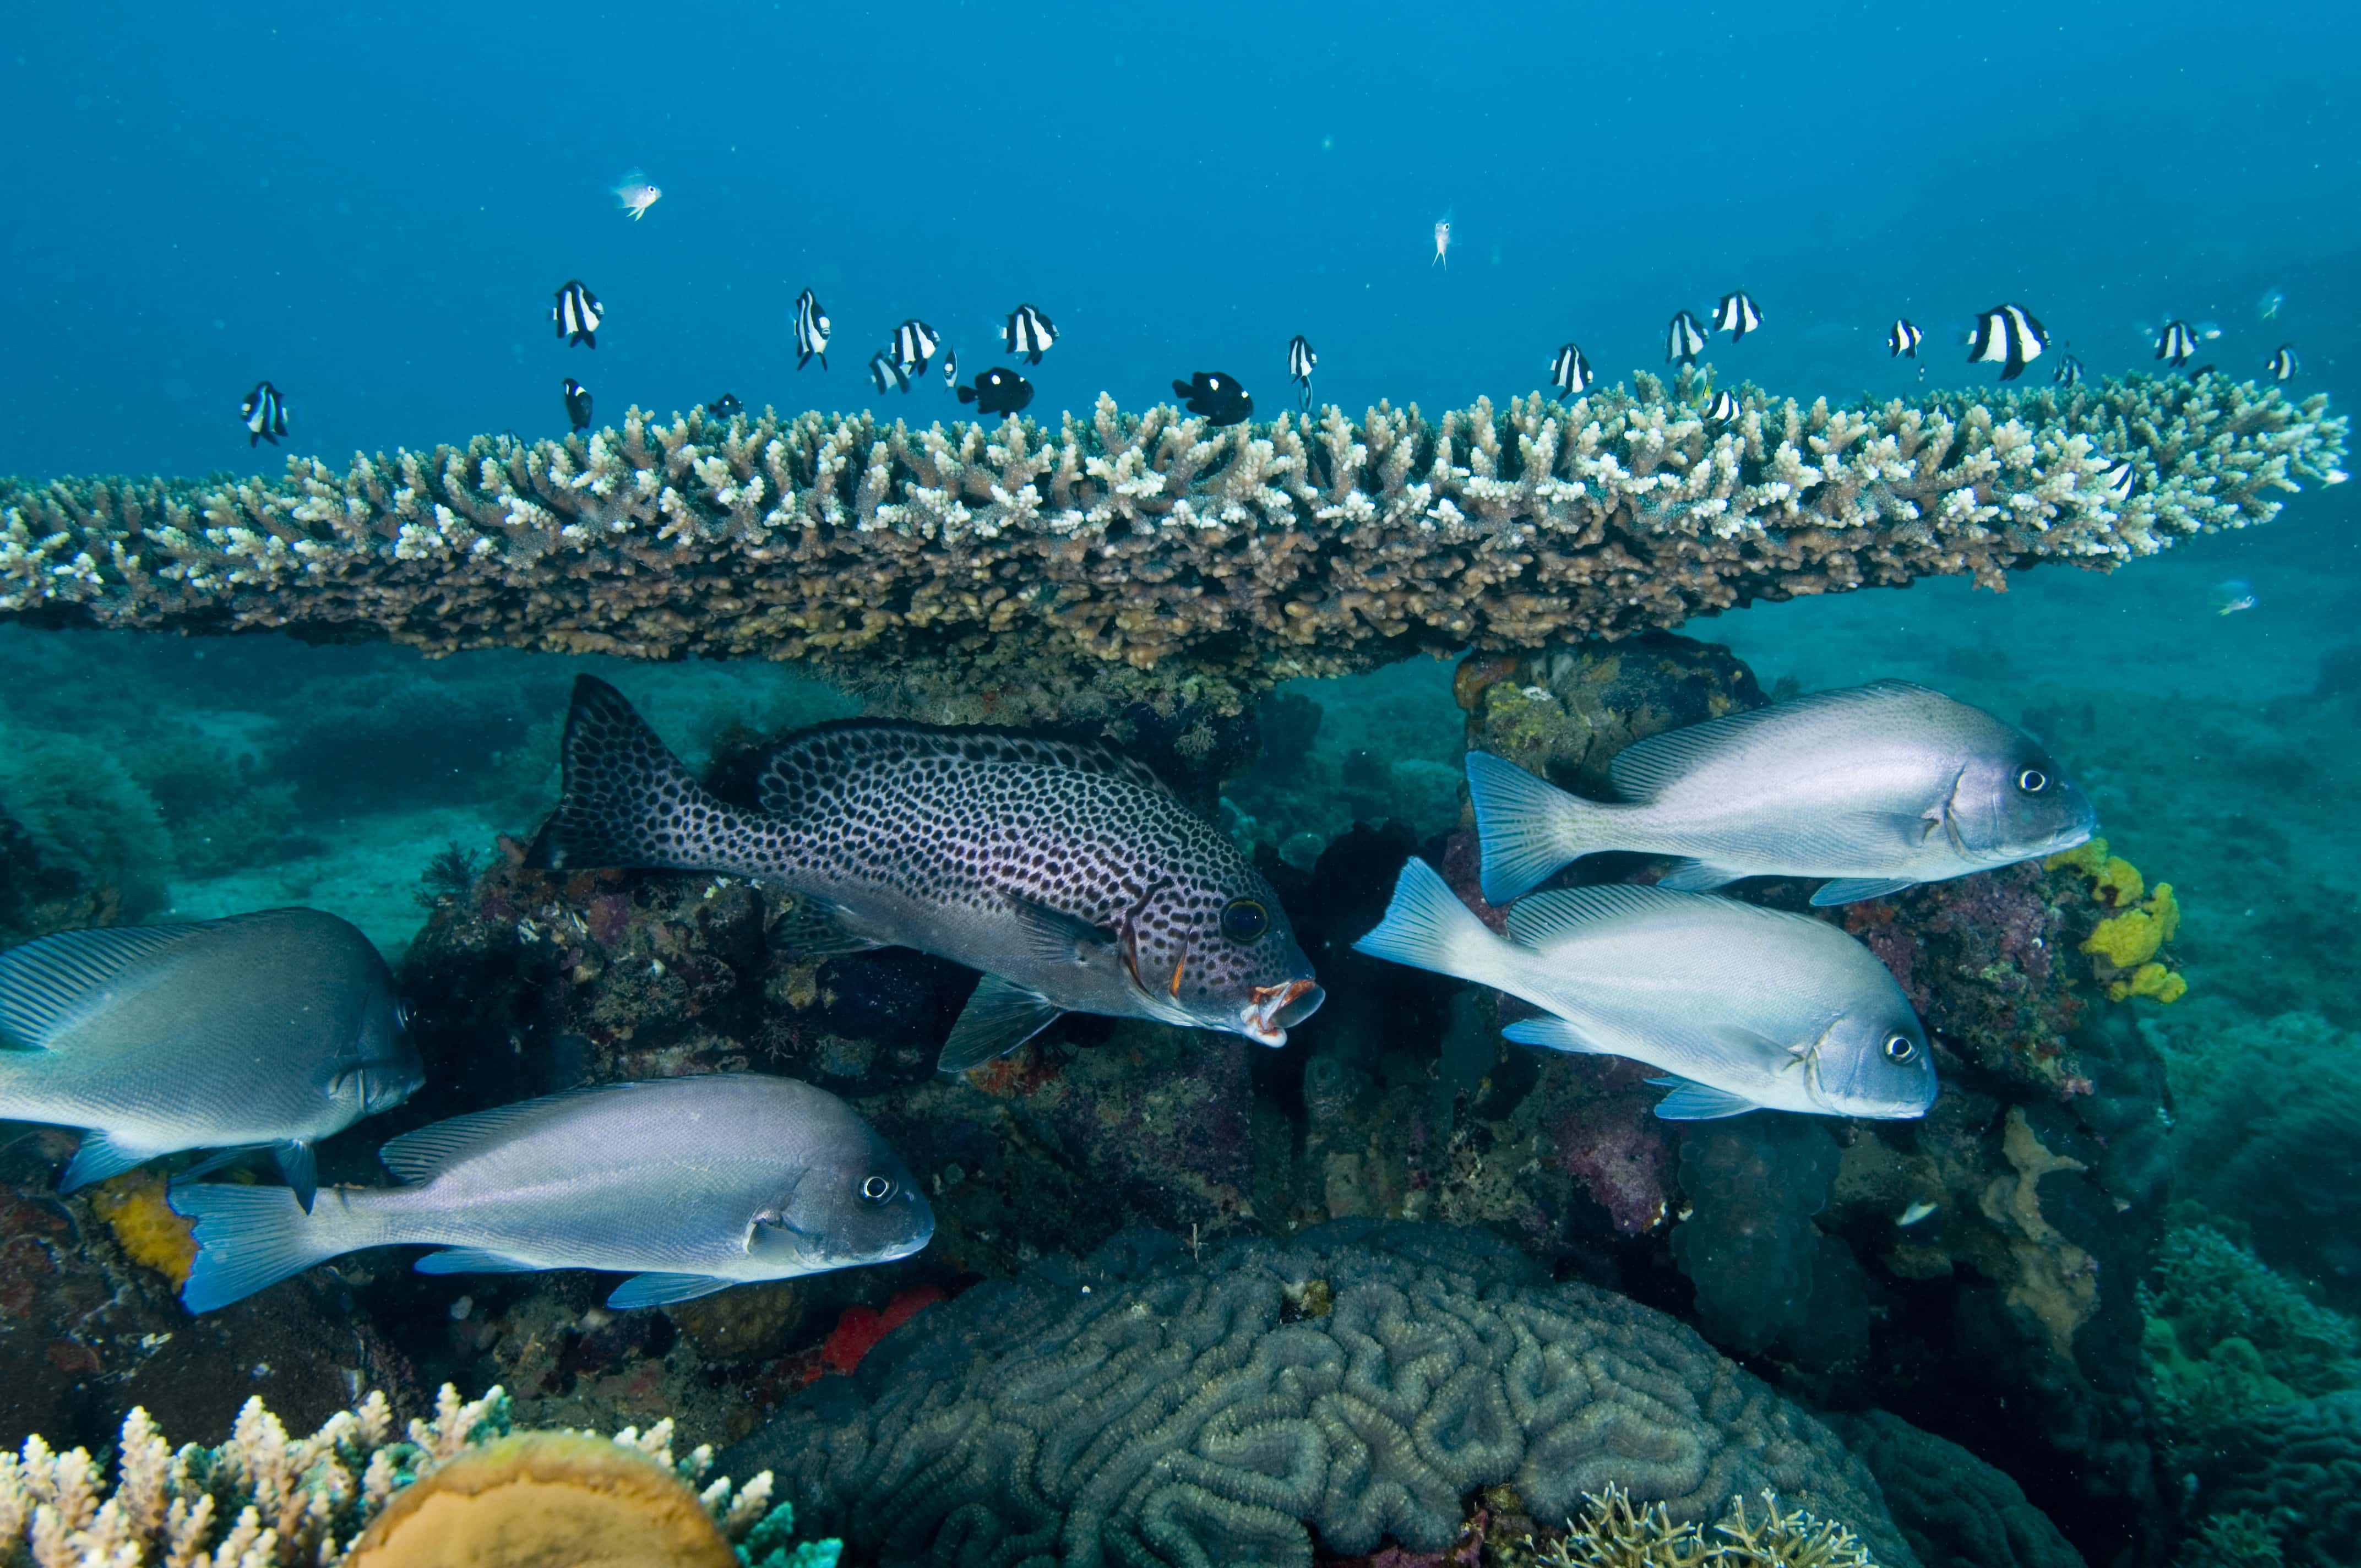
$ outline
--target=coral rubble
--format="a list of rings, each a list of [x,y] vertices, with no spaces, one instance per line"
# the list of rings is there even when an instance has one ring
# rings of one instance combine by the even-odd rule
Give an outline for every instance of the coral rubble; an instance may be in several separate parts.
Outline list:
[[[1338,409],[1220,430],[1163,404],[1129,415],[1104,396],[1088,415],[918,429],[864,414],[654,419],[634,409],[620,427],[533,444],[504,436],[332,466],[296,457],[282,478],[0,480],[0,612],[59,622],[216,631],[280,627],[333,638],[379,636],[435,651],[500,645],[648,657],[754,656],[810,661],[868,689],[894,684],[1041,693],[1115,685],[1177,657],[1191,696],[1234,709],[1246,695],[1285,677],[1367,668],[1423,647],[1509,650],[1664,627],[1742,602],[1963,574],[1997,587],[2006,572],[2050,559],[2107,568],[2195,533],[2266,522],[2301,480],[2339,477],[2345,420],[2250,381],[2136,378],[2063,389],[1939,394],[1850,410],[1741,391],[1739,417],[1709,425],[1695,409],[1697,371],[1671,387],[1647,374],[1562,408],[1536,395],[1426,418],[1381,404],[1356,425]],[[2103,480],[2119,460],[2137,477],[2119,503]]]

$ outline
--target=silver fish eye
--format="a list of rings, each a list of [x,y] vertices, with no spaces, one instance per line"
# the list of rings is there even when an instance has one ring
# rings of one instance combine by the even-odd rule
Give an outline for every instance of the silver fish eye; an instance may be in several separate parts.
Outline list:
[[[872,1203],[882,1203],[893,1195],[895,1185],[891,1179],[881,1175],[870,1175],[861,1185],[859,1190],[862,1199]]]
[[[1916,1044],[1907,1036],[1898,1032],[1888,1036],[1884,1043],[1883,1051],[1887,1059],[1897,1064],[1906,1063],[1914,1058],[1916,1053]]]
[[[2045,773],[2036,768],[2029,767],[2020,772],[2016,779],[2017,786],[2026,793],[2037,793],[2043,790],[2048,782]]]

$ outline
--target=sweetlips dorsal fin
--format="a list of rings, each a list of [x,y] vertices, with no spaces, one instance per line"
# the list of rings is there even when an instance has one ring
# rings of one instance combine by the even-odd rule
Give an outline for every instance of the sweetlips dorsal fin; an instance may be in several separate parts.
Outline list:
[[[203,922],[181,925],[100,928],[60,932],[22,944],[0,955],[0,1047],[47,1049],[55,1037],[93,1006],[104,1006],[113,990],[145,963],[220,927],[224,922]],[[249,921],[254,915],[231,917]]]
[[[848,768],[860,765],[914,765],[939,758],[973,765],[1055,767],[1108,777],[1168,795],[1171,791],[1152,769],[1101,743],[992,726],[932,726],[900,720],[854,718],[826,722],[791,735],[773,747],[756,781],[758,804],[767,814],[793,818],[818,800],[835,809],[833,788]]]
[[[1626,747],[1609,762],[1609,783],[1624,801],[1649,802],[1751,730],[1769,723],[1784,722],[1818,710],[1893,704],[1900,699],[1942,697],[1941,694],[1909,681],[1884,679],[1852,687],[1810,694],[1660,733]]]

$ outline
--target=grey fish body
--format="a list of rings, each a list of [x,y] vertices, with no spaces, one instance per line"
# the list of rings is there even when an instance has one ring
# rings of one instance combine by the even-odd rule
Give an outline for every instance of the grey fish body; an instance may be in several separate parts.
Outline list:
[[[742,811],[713,798],[677,762],[611,686],[580,677],[565,737],[566,794],[528,855],[533,866],[621,866],[729,872],[784,886],[823,907],[840,948],[907,945],[985,971],[940,1060],[950,1071],[1008,1051],[1068,1009],[1230,1031],[1278,1047],[1323,996],[1270,887],[1224,834],[1193,814],[1147,770],[1098,747],[1008,731],[862,720],[825,725],[790,738],[773,751],[758,782],[759,810]]]
[[[186,925],[60,932],[0,954],[0,1117],[89,1129],[61,1184],[69,1190],[161,1155],[188,1149],[278,1146],[297,1186],[308,1186],[309,1145],[404,1100],[423,1078],[421,1063],[402,1025],[389,968],[366,937],[346,921],[318,911],[292,907]]]
[[[1676,890],[1708,889],[1750,875],[1832,878],[1814,897],[1816,905],[1849,902],[2052,853],[2085,841],[2096,825],[2091,804],[2037,741],[1981,710],[1907,682],[1884,682],[1802,698],[1664,733],[1625,749],[1609,766],[1621,803],[1583,801],[1484,752],[1469,753],[1468,773],[1482,848],[1485,898],[1504,905],[1578,856],[1611,849],[1686,858],[1660,884]]]
[[[1490,986],[1531,1003],[1552,1015],[1509,1025],[1508,1037],[1548,1048],[1625,1057],[1658,1067],[1679,1080],[1657,1112],[1668,1119],[1708,1118],[1763,1109],[1892,1119],[1924,1115],[1937,1091],[1923,1027],[1890,973],[1862,945],[1826,922],[1713,896],[1619,884],[1536,894],[1515,905],[1507,938],[1489,930],[1422,861],[1406,864],[1384,921],[1355,945],[1361,952]]]
[[[931,1237],[932,1213],[900,1159],[843,1101],[807,1083],[751,1073],[602,1085],[438,1123],[388,1143],[381,1156],[404,1187],[331,1190],[307,1217],[273,1190],[211,1184],[175,1189],[173,1206],[195,1220],[200,1253],[183,1297],[192,1310],[212,1310],[327,1258],[368,1246],[424,1244],[453,1249],[420,1259],[421,1272],[510,1271],[580,1267],[634,1273],[609,1304],[630,1307],[691,1299],[741,1281],[784,1278],[908,1255]]]

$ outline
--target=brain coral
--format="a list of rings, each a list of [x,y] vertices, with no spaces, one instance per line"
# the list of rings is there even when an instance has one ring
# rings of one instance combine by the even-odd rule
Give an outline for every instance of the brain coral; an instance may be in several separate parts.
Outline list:
[[[1562,408],[1537,396],[1425,418],[1380,404],[1355,424],[1339,409],[1218,430],[1166,404],[1127,415],[1104,396],[1087,416],[917,429],[867,415],[626,417],[621,427],[533,444],[500,436],[333,467],[297,457],[279,479],[0,481],[0,612],[109,626],[215,630],[286,627],[339,638],[375,635],[434,650],[500,645],[645,656],[807,659],[856,682],[983,688],[1110,683],[1181,654],[1207,695],[1229,701],[1283,678],[1364,668],[1423,649],[1510,649],[1665,627],[1739,602],[1967,573],[1986,583],[2046,558],[2106,568],[2190,534],[2267,521],[2300,479],[2336,477],[2346,428],[2325,403],[2215,375],[1960,394],[1842,410],[1740,389],[1740,416],[1709,426],[1697,410],[1705,381],[1687,370],[1673,389],[1647,374]],[[2105,478],[2119,459],[2133,466],[2132,495],[2119,501]]]
[[[2197,1474],[2196,1496],[2202,1509],[2214,1518],[2243,1512],[2267,1521],[2277,1537],[2287,1568],[2353,1568],[2361,1563],[2361,1390],[2348,1390],[2279,1406],[2228,1430]]]
[[[1872,1410],[1859,1414],[1828,1416],[1828,1422],[1872,1470],[1899,1528],[1928,1568],[2084,1568],[2084,1559],[2011,1477],[1961,1447],[1919,1429],[1887,1411]]]
[[[1511,1482],[1539,1519],[1569,1517],[1584,1495],[1618,1483],[1640,1501],[1664,1500],[1675,1520],[1719,1519],[1733,1497],[1763,1491],[1854,1529],[1886,1567],[1916,1564],[1865,1468],[1822,1426],[1664,1314],[1580,1283],[1551,1284],[1533,1264],[1484,1233],[1393,1222],[1342,1221],[1280,1242],[1237,1243],[1197,1256],[1161,1234],[1130,1232],[1083,1261],[1042,1262],[1018,1279],[979,1286],[880,1344],[851,1379],[822,1379],[728,1459],[773,1468],[801,1516],[846,1534],[851,1551],[890,1565],[1309,1564],[1309,1524],[1336,1553],[1367,1553],[1389,1537],[1415,1551],[1443,1551],[1457,1532],[1466,1494]]]

